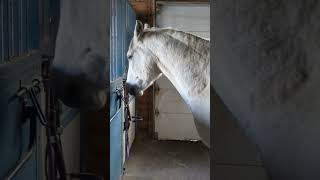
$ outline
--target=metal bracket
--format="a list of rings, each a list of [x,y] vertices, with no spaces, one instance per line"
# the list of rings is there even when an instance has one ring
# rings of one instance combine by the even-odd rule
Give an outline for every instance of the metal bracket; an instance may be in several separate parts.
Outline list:
[[[144,119],[142,117],[138,116],[131,116],[132,120],[132,122],[142,121]]]

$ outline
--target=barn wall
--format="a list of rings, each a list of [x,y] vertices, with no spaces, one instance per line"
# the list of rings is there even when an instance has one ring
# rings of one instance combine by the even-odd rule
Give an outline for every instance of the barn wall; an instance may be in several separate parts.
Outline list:
[[[319,20],[320,10],[320,1],[308,0],[302,1],[298,0],[288,1],[281,0],[273,1],[258,1],[252,0],[244,1],[222,0],[217,2],[214,8],[213,31],[215,45],[212,64],[212,84],[218,95],[223,101],[236,118],[239,124],[260,148],[265,165],[274,179],[320,179],[319,172],[316,168],[319,162],[319,114],[320,98],[319,94],[320,88],[319,84],[320,50],[319,42],[320,30]]]

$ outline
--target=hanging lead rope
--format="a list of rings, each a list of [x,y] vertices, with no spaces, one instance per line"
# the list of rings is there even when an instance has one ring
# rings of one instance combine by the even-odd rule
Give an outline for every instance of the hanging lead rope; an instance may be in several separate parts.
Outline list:
[[[57,100],[53,91],[50,85],[50,76],[49,69],[50,61],[48,60],[53,57],[43,56],[48,61],[44,61],[42,65],[42,81],[35,79],[32,82],[31,86],[21,86],[21,82],[19,91],[16,93],[16,97],[20,98],[23,103],[23,107],[24,119],[30,119],[30,134],[29,151],[23,156],[19,160],[13,170],[6,175],[4,179],[9,180],[13,179],[18,172],[22,169],[24,164],[31,158],[34,152],[35,140],[36,135],[37,131],[36,126],[36,120],[39,119],[40,123],[45,128],[47,141],[45,153],[45,172],[46,180],[63,180],[72,179],[95,180],[103,180],[104,178],[100,176],[94,174],[88,173],[73,173],[67,174],[64,160],[61,140],[61,136],[63,128],[60,125],[59,114],[57,106]],[[40,104],[36,95],[41,92],[40,83],[42,82],[44,86],[45,95],[45,103],[46,101],[45,109],[46,109],[45,113],[43,112]]]
[[[123,79],[123,89],[124,93],[123,97],[124,105],[124,112],[125,120],[124,124],[125,138],[125,159],[126,161],[129,157],[129,133],[131,118],[129,103],[129,97],[128,90],[126,84],[126,79]]]
[[[75,173],[67,174],[63,153],[63,150],[61,140],[61,136],[63,129],[60,124],[58,108],[58,101],[56,97],[53,89],[50,82],[51,78],[49,68],[52,57],[44,56],[43,58],[47,59],[47,61],[44,61],[42,65],[42,75],[44,87],[46,94],[46,117],[42,111],[32,90],[31,89],[31,94],[34,100],[34,104],[39,107],[36,113],[43,118],[44,116],[44,122],[46,122],[46,127],[45,125],[46,130],[47,142],[46,150],[45,167],[46,176],[47,180],[67,180],[69,176],[71,179],[96,180],[104,180],[101,176],[89,173]]]
[[[141,117],[137,116],[131,116],[129,102],[129,96],[128,89],[126,85],[126,79],[123,79],[123,84],[121,88],[120,89],[116,89],[115,93],[117,93],[119,100],[120,98],[123,102],[124,108],[124,125],[123,129],[125,132],[125,160],[128,160],[129,156],[129,148],[130,144],[129,137],[129,131],[131,123],[132,122],[141,121],[142,119]]]
[[[123,79],[123,83],[121,88],[117,88],[115,91],[116,95],[117,93],[118,99],[119,99],[123,102],[124,110],[124,121],[123,130],[125,133],[125,162],[129,157],[129,133],[131,117],[130,113],[129,102],[129,96],[127,88],[125,83],[126,81],[126,79]],[[121,108],[122,103],[120,101],[120,105],[119,108]]]

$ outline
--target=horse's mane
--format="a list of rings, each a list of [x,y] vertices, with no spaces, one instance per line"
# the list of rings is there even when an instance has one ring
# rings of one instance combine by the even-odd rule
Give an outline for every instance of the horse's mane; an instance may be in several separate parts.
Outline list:
[[[151,33],[160,33],[165,34],[181,42],[187,46],[194,48],[197,52],[209,52],[210,50],[210,40],[205,39],[196,35],[186,32],[170,28],[153,28],[155,27],[151,28],[144,29],[145,34],[146,33],[150,32]]]

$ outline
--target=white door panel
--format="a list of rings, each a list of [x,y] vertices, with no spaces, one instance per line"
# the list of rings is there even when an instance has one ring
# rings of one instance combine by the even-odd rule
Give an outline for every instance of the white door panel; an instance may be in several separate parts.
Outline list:
[[[169,80],[163,75],[164,76],[162,76],[156,81],[159,86],[164,89],[174,89],[175,91],[175,88]]]
[[[189,107],[184,103],[183,104],[183,100],[176,90],[172,89],[161,89],[161,90],[158,95],[157,93],[156,100],[156,107],[158,108],[157,110],[161,113],[166,113],[191,114]]]
[[[195,126],[193,117],[191,112],[175,88],[166,77],[162,76],[159,80],[155,81],[160,91],[156,91],[155,100],[155,131],[158,135],[158,139],[175,140],[198,140],[200,139]],[[156,25],[159,27],[170,27],[197,35],[198,36],[206,38],[210,38],[210,4],[181,4],[167,3],[162,6],[156,17]]]
[[[198,133],[197,132],[195,128],[194,121],[191,115],[189,114],[168,113],[160,113],[159,115],[159,119],[161,119],[161,123],[157,124],[160,131],[158,131],[158,138],[161,140],[173,140],[171,139],[178,140],[190,140],[199,139]]]
[[[178,4],[171,3],[163,6],[160,11],[157,15],[157,22],[156,24],[160,27],[170,27],[182,30],[193,31],[195,32],[210,31],[210,6],[207,4],[192,4],[188,5]],[[206,33],[209,34],[211,33]]]

